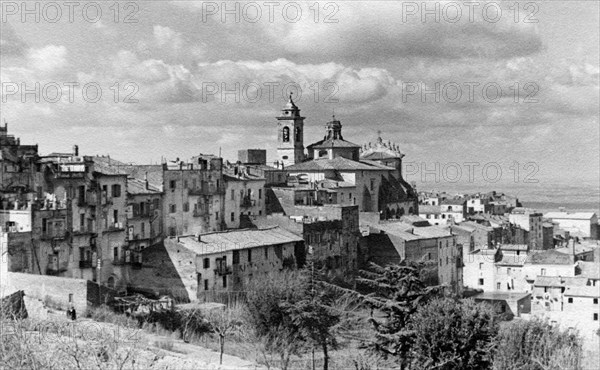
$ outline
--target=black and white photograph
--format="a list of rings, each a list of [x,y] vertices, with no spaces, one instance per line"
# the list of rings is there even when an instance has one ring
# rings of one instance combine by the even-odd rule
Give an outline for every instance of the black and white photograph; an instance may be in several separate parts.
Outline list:
[[[0,0],[0,369],[212,370],[597,370],[600,357],[600,0],[493,0],[461,1],[347,0],[319,1],[81,0]]]

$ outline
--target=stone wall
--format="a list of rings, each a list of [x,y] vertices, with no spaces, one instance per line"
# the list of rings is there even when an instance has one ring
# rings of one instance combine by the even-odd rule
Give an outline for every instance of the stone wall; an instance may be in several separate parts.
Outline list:
[[[3,284],[2,288],[9,294],[14,291],[23,290],[27,297],[41,300],[46,306],[63,310],[68,308],[71,302],[77,311],[79,316],[83,315],[88,307],[87,296],[87,280],[38,275],[10,272],[8,272],[8,279],[6,286]]]

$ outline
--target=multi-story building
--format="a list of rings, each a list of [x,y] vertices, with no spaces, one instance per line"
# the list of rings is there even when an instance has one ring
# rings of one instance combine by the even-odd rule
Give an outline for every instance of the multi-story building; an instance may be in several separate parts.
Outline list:
[[[235,165],[227,169],[223,177],[225,185],[224,208],[224,218],[227,228],[233,228],[248,227],[250,219],[254,216],[262,216],[266,214],[265,178],[260,176],[254,175],[251,169],[242,165]]]
[[[543,214],[524,208],[518,207],[513,209],[509,216],[509,222],[520,229],[526,231],[522,234],[524,240],[515,240],[515,243],[525,243],[529,245],[531,250],[540,250],[544,249],[543,232]]]
[[[333,206],[297,206],[286,210],[286,214],[273,214],[266,217],[257,218],[253,221],[256,226],[260,228],[270,227],[276,225],[302,237],[305,242],[306,247],[310,249],[317,264],[322,264],[325,268],[342,273],[355,271],[363,262],[363,255],[359,249],[359,214],[357,206]]]
[[[270,274],[276,274],[286,268],[293,268],[300,267],[306,262],[306,252],[302,238],[277,226],[269,229],[233,230],[203,234],[196,236],[185,236],[165,239],[164,247],[168,254],[170,267],[176,272],[190,301],[214,299],[215,293],[226,292],[242,292],[249,282],[255,279],[261,279]],[[144,284],[144,281],[137,281],[137,285]],[[166,269],[161,264],[157,269]]]
[[[563,212],[549,212],[542,215],[546,218],[558,223],[559,227],[570,232],[571,235],[577,237],[593,239],[598,239],[598,218],[596,214],[592,212],[577,212],[573,213]]]
[[[187,162],[177,160],[163,164],[163,228],[169,236],[195,234],[221,230],[225,228],[224,215],[224,203],[223,198],[225,191],[225,185],[223,179],[223,163],[221,158],[210,155],[200,155]]]
[[[292,186],[302,194],[297,198],[306,198],[305,205],[337,204],[342,205],[358,205],[361,211],[370,212],[380,212],[383,218],[392,218],[406,214],[418,214],[418,199],[412,187],[403,180],[401,172],[401,160],[403,156],[395,146],[382,144],[382,140],[378,139],[379,146],[369,148],[361,153],[361,146],[344,140],[342,133],[342,123],[334,117],[325,126],[326,130],[324,139],[308,146],[308,154],[304,161],[303,142],[303,120],[297,107],[290,98],[290,102],[284,108],[278,120],[278,154],[284,165],[278,168],[284,169],[289,177],[287,185]]]
[[[497,242],[494,231],[492,227],[474,222],[466,221],[456,225],[451,225],[450,227],[453,234],[457,235],[457,242],[468,249],[469,252],[480,249],[494,248]]]
[[[445,216],[446,219],[451,220],[456,223],[460,223],[465,219],[466,213],[466,199],[461,197],[462,198],[449,198],[442,201],[440,206],[442,215]]]
[[[456,241],[456,236],[451,233],[449,228],[433,226],[423,227],[416,227],[400,222],[390,222],[372,223],[367,220],[361,219],[361,230],[365,226],[368,231],[363,233],[363,248],[368,256],[368,261],[383,265],[398,263],[404,260],[430,264],[434,272],[428,282],[447,285],[453,291],[458,292],[462,290],[463,273],[462,250]]]
[[[131,177],[127,179],[127,232],[130,255],[129,258],[137,263],[141,263],[141,251],[151,245],[161,242],[163,237],[163,217],[162,192],[159,187],[149,183],[148,179],[142,180]]]

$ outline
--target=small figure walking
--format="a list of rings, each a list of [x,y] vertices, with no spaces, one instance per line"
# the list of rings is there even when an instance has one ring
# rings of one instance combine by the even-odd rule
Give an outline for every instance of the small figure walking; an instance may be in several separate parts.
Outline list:
[[[71,307],[67,310],[67,317],[74,321],[76,320],[76,311],[74,307],[73,306],[69,306]]]

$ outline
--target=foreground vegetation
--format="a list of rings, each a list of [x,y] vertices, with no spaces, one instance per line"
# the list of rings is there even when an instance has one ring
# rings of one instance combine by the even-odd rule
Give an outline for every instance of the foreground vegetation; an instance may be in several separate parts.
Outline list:
[[[154,346],[164,351],[175,351],[174,341],[181,340],[220,351],[220,363],[226,352],[269,368],[290,369],[438,369],[515,369],[535,370],[558,369],[585,369],[581,362],[582,344],[578,334],[564,332],[541,320],[505,322],[487,305],[449,295],[438,287],[427,287],[422,280],[422,268],[416,264],[404,264],[383,268],[376,266],[361,273],[355,286],[344,284],[323,274],[309,262],[307,268],[260,280],[255,280],[248,290],[246,302],[233,304],[224,309],[208,310],[193,309],[151,314],[140,321],[113,312],[106,307],[93,310],[89,315],[96,321],[108,322],[122,328],[141,329],[146,333],[161,335],[164,340],[155,341]],[[65,368],[138,369],[154,367],[157,359],[143,355],[139,342],[118,345],[110,335],[97,338],[91,344],[78,337],[67,342],[60,341],[60,333],[50,333],[57,338],[46,352],[30,333],[36,331],[35,322],[25,319],[19,333],[4,338],[0,343],[0,368]]]

